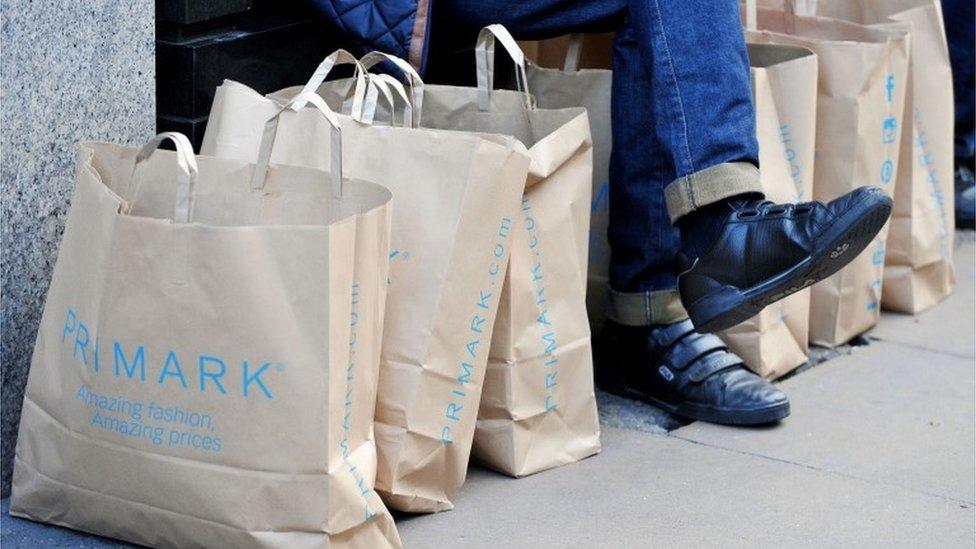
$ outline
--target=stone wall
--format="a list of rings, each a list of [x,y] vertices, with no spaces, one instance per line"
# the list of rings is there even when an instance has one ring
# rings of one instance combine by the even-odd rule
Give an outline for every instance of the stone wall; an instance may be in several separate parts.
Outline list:
[[[0,18],[2,22],[0,58],[0,186],[2,197],[2,313],[0,320],[0,365],[2,380],[2,494],[8,495],[18,421],[33,345],[73,186],[75,144],[83,139],[131,143],[144,141],[154,134],[155,116],[154,4],[153,0],[65,0],[61,2],[33,2],[29,0],[4,0]]]

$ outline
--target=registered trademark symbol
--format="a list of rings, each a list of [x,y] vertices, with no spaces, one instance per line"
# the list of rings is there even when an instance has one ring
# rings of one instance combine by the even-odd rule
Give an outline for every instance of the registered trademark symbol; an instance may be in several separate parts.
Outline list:
[[[280,372],[285,370],[285,365],[281,363],[276,363],[274,366],[275,370]]]

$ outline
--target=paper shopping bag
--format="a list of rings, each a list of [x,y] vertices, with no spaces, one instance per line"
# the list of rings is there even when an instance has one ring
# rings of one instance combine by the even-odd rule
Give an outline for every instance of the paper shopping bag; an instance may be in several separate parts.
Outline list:
[[[855,188],[867,185],[877,186],[890,193],[894,192],[908,74],[909,36],[903,24],[880,29],[830,19],[793,15],[791,2],[784,11],[759,10],[757,16],[758,31],[746,31],[749,42],[796,45],[809,49],[818,55],[817,131],[813,199],[829,201]],[[869,246],[844,269],[813,286],[811,296],[810,339],[812,343],[828,346],[841,345],[872,327],[879,317],[887,225]],[[748,7],[745,16],[750,18]]]
[[[590,192],[592,181],[592,150],[588,118],[583,108],[551,109],[536,108],[528,91],[524,56],[504,27],[493,25],[482,30],[477,45],[478,88],[427,86],[421,122],[423,126],[466,131],[484,131],[515,136],[528,146],[531,161],[520,212],[513,225],[512,253],[496,324],[474,440],[474,458],[509,475],[521,476],[582,459],[599,451],[599,429],[593,384],[592,351],[585,302]],[[494,67],[494,44],[496,36],[514,60],[520,92],[493,91]]]
[[[410,512],[434,512],[452,508],[451,499],[465,478],[494,323],[498,309],[520,200],[529,162],[524,146],[512,137],[426,129],[361,124],[343,116],[344,172],[382,183],[393,192],[393,220],[391,261],[376,419],[379,462],[376,488],[391,507]],[[300,94],[302,87],[289,88],[264,97],[242,85],[228,82],[218,89],[204,143],[205,152],[253,159],[258,145],[253,133],[267,113]],[[332,160],[320,143],[327,130],[310,109],[282,122],[274,160],[312,166],[328,166]],[[337,107],[346,100],[351,81],[322,82],[327,72],[322,66],[304,88],[316,92]],[[411,76],[412,119],[420,120],[424,86],[414,72]],[[349,104],[362,120],[369,109],[368,100],[360,97]],[[363,58],[396,60],[401,68],[413,72],[406,63],[387,56],[374,55]]]
[[[605,317],[609,276],[610,250],[607,235],[609,216],[609,164],[612,145],[611,134],[611,95],[612,73],[609,69],[611,59],[608,45],[612,35],[587,36],[575,34],[563,39],[540,42],[540,64],[527,64],[526,69],[529,87],[539,107],[550,109],[581,107],[586,108],[593,145],[593,172],[591,189],[589,243],[586,298],[591,329],[594,333],[601,328]],[[559,53],[564,57],[557,68],[550,68],[542,64]],[[584,52],[588,54],[588,66],[598,65],[602,68],[579,68]],[[598,53],[602,54],[601,58],[593,57]]]
[[[277,166],[264,170],[246,162],[194,156],[189,141],[180,134],[161,134],[140,150],[102,143],[84,143],[79,148],[75,190],[33,355],[16,452],[11,514],[156,547],[384,547],[400,545],[393,521],[371,485],[376,466],[372,421],[378,371],[378,358],[360,350],[357,342],[378,336],[384,298],[390,216],[390,192],[376,184],[311,169]],[[152,152],[167,137],[176,141],[176,152]]]
[[[748,49],[760,160],[760,178],[766,198],[776,203],[793,203],[809,201],[813,184],[817,96],[817,57],[810,50],[795,46],[764,44],[748,44]],[[806,362],[808,346],[810,291],[805,289],[763,309],[758,315],[718,334],[753,371],[770,379],[778,378]]]
[[[893,21],[911,24],[911,55],[900,149],[901,158],[895,178],[894,208],[886,247],[883,288],[881,303],[884,308],[901,312],[918,313],[936,304],[949,295],[955,283],[952,255],[954,238],[953,137],[954,121],[951,71],[940,3],[936,0],[820,0],[815,5],[816,14],[871,25],[883,25]]]

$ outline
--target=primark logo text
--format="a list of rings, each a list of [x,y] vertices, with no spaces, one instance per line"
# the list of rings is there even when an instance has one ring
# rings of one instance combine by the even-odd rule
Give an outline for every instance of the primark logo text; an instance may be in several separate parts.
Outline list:
[[[72,357],[98,374],[106,374],[140,383],[153,383],[182,390],[224,395],[232,394],[237,396],[270,399],[274,399],[269,378],[285,369],[284,364],[272,362],[253,362],[246,360],[231,363],[218,356],[200,353],[189,356],[170,350],[155,353],[147,352],[146,345],[115,340],[102,340],[99,334],[92,333],[73,309],[68,308],[61,334],[61,343],[68,348]]]

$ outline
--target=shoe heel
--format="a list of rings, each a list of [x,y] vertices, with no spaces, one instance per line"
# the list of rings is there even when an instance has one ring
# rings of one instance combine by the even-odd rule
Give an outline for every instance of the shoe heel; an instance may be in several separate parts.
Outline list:
[[[594,369],[594,380],[596,387],[605,392],[613,394],[620,397],[631,398],[630,392],[625,382],[615,373],[606,371],[606,368],[601,368],[597,365]]]
[[[686,307],[687,312],[698,331],[702,333],[713,333],[731,327],[748,319],[758,313],[754,308],[753,304],[748,301],[737,288],[727,286],[713,292]]]

